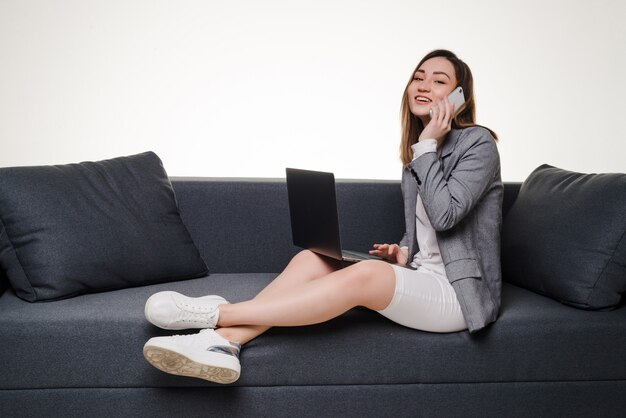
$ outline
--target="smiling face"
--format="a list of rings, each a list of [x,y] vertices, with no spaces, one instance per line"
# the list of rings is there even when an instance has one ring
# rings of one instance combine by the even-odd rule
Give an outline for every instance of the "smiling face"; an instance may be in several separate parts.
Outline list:
[[[413,158],[412,146],[417,143],[421,134],[431,120],[429,112],[436,104],[438,100],[442,100],[457,87],[462,87],[465,104],[454,112],[454,116],[451,122],[452,129],[459,129],[471,126],[476,126],[476,112],[472,74],[468,65],[449,50],[439,49],[431,52],[421,59],[416,69],[407,83],[402,95],[401,106],[401,139],[400,150],[401,160],[405,166],[409,164]],[[495,139],[495,133],[491,132]]]
[[[435,102],[443,99],[452,92],[457,85],[457,80],[453,64],[445,58],[441,57],[435,57],[425,61],[416,71],[413,78],[406,91],[407,99],[411,113],[423,120],[429,120],[429,111]]]

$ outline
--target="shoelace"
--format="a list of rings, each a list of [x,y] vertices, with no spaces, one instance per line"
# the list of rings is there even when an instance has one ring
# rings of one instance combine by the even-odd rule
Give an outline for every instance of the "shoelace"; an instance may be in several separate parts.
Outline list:
[[[181,310],[177,321],[186,322],[199,322],[203,324],[212,325],[215,316],[216,308],[206,308],[202,308],[207,312],[193,312],[186,310]]]
[[[214,311],[216,307],[215,306],[211,306],[197,305],[180,301],[179,301],[175,303],[179,309],[186,311],[198,311],[201,313],[207,313],[212,312]]]

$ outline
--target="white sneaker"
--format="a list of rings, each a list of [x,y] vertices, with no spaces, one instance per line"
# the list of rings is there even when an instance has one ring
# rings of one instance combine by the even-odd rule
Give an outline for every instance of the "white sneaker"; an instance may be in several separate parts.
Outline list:
[[[234,383],[239,377],[241,369],[239,360],[240,344],[230,342],[212,329],[205,329],[196,334],[152,338],[144,345],[143,352],[144,356],[149,363],[160,370],[170,374],[198,378],[222,384]]]
[[[219,305],[228,303],[225,299],[219,296],[213,295],[195,298],[188,297],[176,292],[170,291],[164,291],[153,294],[146,302],[144,311],[146,319],[151,323],[160,328],[171,330],[176,330],[196,328],[215,328],[219,318]]]

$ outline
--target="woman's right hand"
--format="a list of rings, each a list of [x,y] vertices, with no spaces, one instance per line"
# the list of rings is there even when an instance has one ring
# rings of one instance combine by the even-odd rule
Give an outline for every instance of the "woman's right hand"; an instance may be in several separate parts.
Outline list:
[[[378,256],[390,262],[399,264],[406,265],[408,258],[408,251],[405,249],[401,249],[399,245],[395,244],[388,244],[374,244],[373,247],[374,249],[369,251],[370,254]]]
[[[432,114],[430,120],[422,131],[418,140],[429,139],[435,139],[438,143],[437,148],[439,149],[442,145],[446,135],[450,132],[454,115],[454,104],[450,102],[446,96],[444,99],[435,102],[431,109]]]

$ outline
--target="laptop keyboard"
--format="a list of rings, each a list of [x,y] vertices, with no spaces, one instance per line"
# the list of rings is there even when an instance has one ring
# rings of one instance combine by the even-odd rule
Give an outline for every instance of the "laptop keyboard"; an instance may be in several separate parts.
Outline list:
[[[377,259],[380,257],[375,256],[365,253],[347,250],[342,250],[342,255],[344,258],[351,259],[361,260],[372,259]]]

